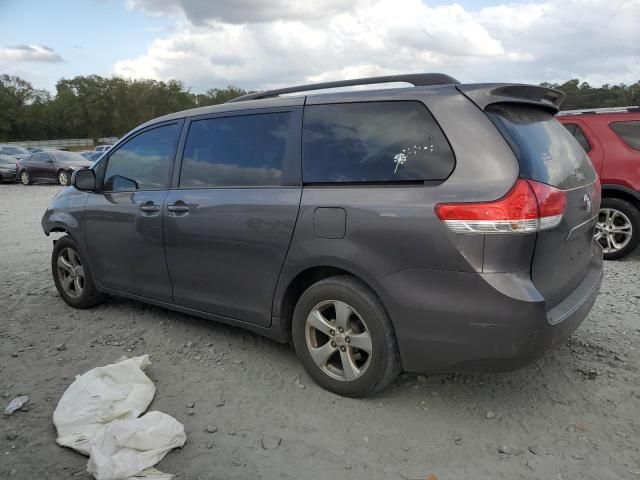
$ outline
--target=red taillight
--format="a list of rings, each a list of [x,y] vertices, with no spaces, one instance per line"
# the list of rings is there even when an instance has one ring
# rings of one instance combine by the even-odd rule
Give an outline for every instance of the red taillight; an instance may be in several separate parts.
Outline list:
[[[530,180],[518,179],[512,189],[503,197],[495,201],[475,203],[456,203],[438,204],[435,209],[437,216],[452,230],[457,233],[521,233],[532,232],[556,227],[561,221],[566,208],[566,193],[551,186]]]

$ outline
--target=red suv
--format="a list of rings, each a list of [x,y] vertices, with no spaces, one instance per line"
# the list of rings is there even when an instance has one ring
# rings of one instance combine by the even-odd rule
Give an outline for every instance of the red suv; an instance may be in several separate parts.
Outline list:
[[[585,110],[565,111],[558,113],[558,119],[573,135],[588,154],[601,180],[603,196],[596,231],[596,238],[603,247],[605,260],[622,259],[632,252],[640,242],[640,107],[622,107]]]

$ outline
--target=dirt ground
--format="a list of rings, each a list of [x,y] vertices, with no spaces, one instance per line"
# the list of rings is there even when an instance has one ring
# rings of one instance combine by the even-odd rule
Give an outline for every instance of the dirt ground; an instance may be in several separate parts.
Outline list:
[[[640,256],[606,264],[606,278],[593,311],[571,339],[538,362],[516,372],[501,374],[450,374],[425,377],[406,374],[379,396],[363,400],[344,399],[322,390],[307,377],[290,348],[238,329],[127,300],[112,298],[94,310],[80,311],[69,308],[57,295],[50,273],[51,239],[43,235],[39,221],[49,200],[60,188],[55,186],[0,185],[0,402],[3,407],[18,394],[31,396],[26,411],[0,416],[0,478],[35,479],[91,478],[85,473],[86,457],[56,445],[52,413],[61,395],[76,375],[122,357],[149,354],[153,363],[148,373],[159,389],[150,409],[169,413],[185,424],[188,440],[183,448],[170,452],[157,467],[181,480],[244,479],[558,479],[640,479]]]

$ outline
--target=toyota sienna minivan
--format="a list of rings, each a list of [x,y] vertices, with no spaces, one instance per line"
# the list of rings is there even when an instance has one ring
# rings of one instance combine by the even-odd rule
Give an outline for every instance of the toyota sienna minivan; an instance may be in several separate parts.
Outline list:
[[[315,84],[251,94],[225,104],[174,113],[143,124],[125,136],[90,169],[74,172],[71,186],[58,194],[42,217],[44,233],[65,232],[53,246],[52,273],[61,298],[73,308],[89,308],[103,301],[106,294],[123,296],[241,327],[293,346],[308,374],[321,386],[340,395],[363,396],[382,390],[403,370],[417,372],[476,369],[513,369],[530,361],[570,335],[590,312],[602,279],[602,250],[593,238],[601,196],[598,178],[582,147],[554,117],[565,95],[554,89],[514,84],[462,84],[443,74],[416,74]],[[333,88],[405,81],[410,87],[341,91]]]

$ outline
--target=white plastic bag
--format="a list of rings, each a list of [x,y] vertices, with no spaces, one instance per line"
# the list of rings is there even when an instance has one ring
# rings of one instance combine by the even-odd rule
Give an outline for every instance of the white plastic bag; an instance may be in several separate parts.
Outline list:
[[[67,389],[60,400],[54,412],[53,419],[58,432],[57,444],[74,449],[89,456],[89,441],[108,423],[114,420],[134,419],[147,409],[155,394],[156,389],[153,383],[141,369],[150,365],[148,354],[143,356],[127,359],[102,367],[95,368],[78,377]]]
[[[156,411],[152,411],[137,419],[125,420],[117,420],[108,424],[93,437],[90,442],[90,458],[86,469],[94,475],[97,480],[119,480],[128,478],[156,464],[172,449],[184,445],[186,438],[183,425],[169,415]],[[148,477],[143,471],[142,478],[162,478],[157,476],[160,472],[149,472]]]

